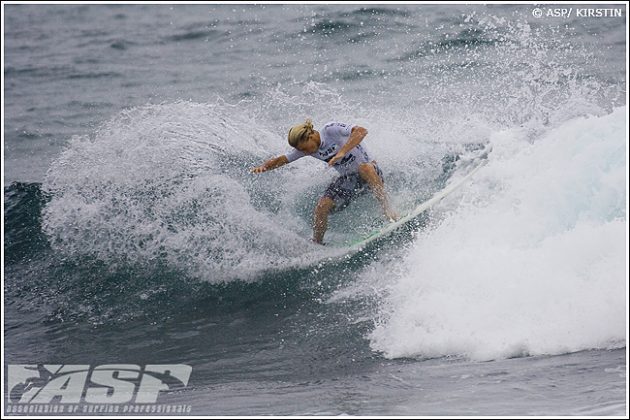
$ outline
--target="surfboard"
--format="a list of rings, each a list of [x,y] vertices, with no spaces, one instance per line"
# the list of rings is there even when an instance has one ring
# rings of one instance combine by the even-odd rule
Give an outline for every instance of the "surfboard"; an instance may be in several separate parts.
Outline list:
[[[471,160],[474,165],[470,171],[464,176],[451,182],[444,188],[436,193],[429,199],[420,204],[398,220],[373,231],[367,236],[352,242],[347,245],[347,256],[360,251],[373,242],[388,235],[406,225],[423,213],[468,182],[487,162],[487,155],[491,150],[491,146],[487,145],[478,156]]]

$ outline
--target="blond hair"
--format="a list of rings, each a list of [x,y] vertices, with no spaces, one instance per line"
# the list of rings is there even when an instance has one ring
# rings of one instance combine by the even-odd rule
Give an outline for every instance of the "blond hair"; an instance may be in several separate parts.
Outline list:
[[[308,137],[313,131],[313,124],[311,119],[307,119],[304,123],[293,126],[289,131],[288,136],[288,141],[291,146],[295,148],[300,142],[308,138]]]

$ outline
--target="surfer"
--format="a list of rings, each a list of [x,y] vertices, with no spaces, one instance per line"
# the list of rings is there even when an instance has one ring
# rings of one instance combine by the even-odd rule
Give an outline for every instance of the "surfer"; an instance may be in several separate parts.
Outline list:
[[[368,186],[380,204],[387,219],[393,221],[398,220],[398,214],[390,207],[385,190],[382,173],[376,162],[370,158],[364,145],[360,144],[368,132],[365,128],[355,125],[350,125],[338,122],[330,122],[318,131],[313,129],[313,122],[309,119],[304,123],[293,126],[288,132],[288,143],[294,148],[291,152],[271,159],[259,166],[250,170],[254,173],[260,173],[275,169],[305,156],[311,156],[326,162],[337,170],[341,175],[329,185],[318,202],[314,212],[313,231],[313,242],[321,244],[328,224],[328,216],[331,211],[346,207],[352,199],[365,191],[365,187]]]

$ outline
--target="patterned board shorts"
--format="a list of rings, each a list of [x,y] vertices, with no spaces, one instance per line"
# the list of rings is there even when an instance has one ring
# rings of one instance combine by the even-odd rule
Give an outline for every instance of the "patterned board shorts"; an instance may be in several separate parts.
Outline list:
[[[335,204],[334,210],[338,210],[344,208],[354,199],[369,190],[369,185],[361,177],[358,172],[347,174],[339,177],[328,186],[323,196],[331,198]],[[384,181],[382,172],[376,163],[372,162],[376,169],[378,176]]]

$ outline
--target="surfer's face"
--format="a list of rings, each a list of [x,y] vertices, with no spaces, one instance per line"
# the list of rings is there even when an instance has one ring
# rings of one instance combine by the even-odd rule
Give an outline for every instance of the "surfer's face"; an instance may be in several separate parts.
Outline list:
[[[320,137],[318,131],[313,131],[307,138],[299,143],[296,148],[304,153],[310,154],[315,153],[318,149],[320,145]]]

